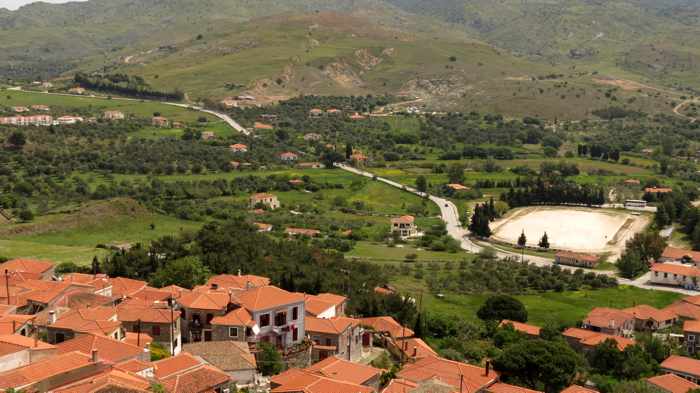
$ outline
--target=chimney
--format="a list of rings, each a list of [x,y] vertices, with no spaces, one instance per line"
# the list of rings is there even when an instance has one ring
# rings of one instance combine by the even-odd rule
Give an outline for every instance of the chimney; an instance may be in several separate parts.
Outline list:
[[[485,364],[485,376],[488,376],[490,372],[491,362],[487,360]]]
[[[48,324],[50,325],[55,323],[56,321],[56,314],[55,310],[51,310],[50,312],[49,310]]]
[[[614,329],[615,329],[615,320],[613,319],[612,318],[609,322],[609,328]]]
[[[92,349],[91,354],[91,362],[96,363],[98,360],[98,350],[96,349]]]

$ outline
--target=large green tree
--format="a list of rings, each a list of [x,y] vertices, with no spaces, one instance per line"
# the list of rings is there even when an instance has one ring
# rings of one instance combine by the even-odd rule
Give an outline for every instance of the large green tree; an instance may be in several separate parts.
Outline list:
[[[269,376],[279,374],[283,369],[284,364],[283,363],[281,354],[277,350],[272,344],[265,342],[259,342],[259,354],[257,362],[259,372],[266,376]]]
[[[208,268],[204,266],[198,258],[191,256],[168,262],[164,267],[159,269],[153,276],[150,282],[154,287],[164,287],[170,285],[175,285],[190,289],[195,286],[203,284],[211,274]]]
[[[528,314],[523,304],[517,299],[513,297],[505,295],[494,295],[489,297],[477,312],[477,316],[481,319],[487,321],[499,321],[506,319],[521,322],[527,322]]]

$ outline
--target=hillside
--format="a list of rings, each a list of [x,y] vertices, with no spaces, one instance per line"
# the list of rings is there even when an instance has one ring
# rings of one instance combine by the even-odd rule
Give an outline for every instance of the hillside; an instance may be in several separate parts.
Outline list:
[[[537,7],[538,3],[462,1],[378,0],[305,0],[289,1],[267,0],[252,1],[242,0],[92,0],[88,2],[58,5],[36,4],[11,12],[0,9],[0,50],[9,55],[0,59],[0,76],[12,78],[42,78],[71,75],[74,70],[120,72],[141,76],[155,88],[184,90],[190,100],[215,99],[242,93],[253,94],[262,104],[302,94],[388,94],[404,96],[432,109],[492,111],[516,116],[535,115],[551,118],[588,118],[593,110],[616,105],[649,112],[667,112],[678,103],[678,95],[661,93],[651,88],[619,88],[627,82],[615,78],[638,79],[653,48],[644,50],[631,46],[624,66],[606,60],[622,54],[617,47],[608,50],[612,55],[599,59],[556,60],[556,52],[531,55],[542,48],[554,48],[563,53],[586,33],[567,34],[569,27],[550,35],[538,11],[527,11],[524,18],[520,7]],[[626,11],[581,0],[589,6],[580,13],[597,12],[618,15]],[[680,67],[679,76],[689,80],[682,57],[662,56],[669,68]],[[491,28],[476,28],[471,12],[490,12],[491,16],[479,13]],[[636,34],[633,27],[616,27],[628,35]],[[675,51],[673,44],[662,50]],[[538,35],[548,38],[538,42]]]
[[[473,36],[510,51],[544,61],[624,70],[680,87],[689,87],[700,91],[700,42],[696,39],[700,34],[700,2],[693,0],[615,0],[611,1],[589,0],[539,0],[531,1],[509,0],[386,0],[390,3],[408,12],[431,16],[453,24]]]

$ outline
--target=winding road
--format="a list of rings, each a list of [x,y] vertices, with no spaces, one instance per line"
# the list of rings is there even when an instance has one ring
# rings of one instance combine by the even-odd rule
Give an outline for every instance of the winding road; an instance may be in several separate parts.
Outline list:
[[[462,249],[474,253],[480,252],[485,247],[468,238],[468,232],[460,223],[458,210],[455,204],[449,200],[425,193],[413,188],[385,178],[379,177],[369,172],[341,163],[336,163],[335,167],[357,175],[371,178],[375,180],[428,199],[437,204],[441,212],[441,218],[445,223],[448,234],[460,243]],[[658,286],[648,284],[651,272],[633,280],[617,277],[619,284],[631,286],[643,289],[671,292],[687,295],[698,295],[697,291],[683,289],[674,287]],[[525,260],[530,263],[543,267],[550,266],[554,263],[553,259],[529,255],[526,255]],[[497,258],[520,258],[521,254],[501,249],[489,243],[488,247],[495,249]],[[587,269],[583,271],[614,276],[614,272]],[[580,269],[577,267],[559,265],[562,269],[574,271]]]

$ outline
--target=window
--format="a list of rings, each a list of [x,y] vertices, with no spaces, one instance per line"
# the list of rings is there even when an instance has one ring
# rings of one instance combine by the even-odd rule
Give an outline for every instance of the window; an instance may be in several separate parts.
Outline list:
[[[275,326],[282,326],[286,325],[287,315],[286,317],[286,312],[280,312],[275,315]]]
[[[330,338],[326,338],[326,346],[331,346],[332,344],[332,340]]]
[[[298,339],[298,329],[295,327],[292,332],[292,339],[293,341],[297,341]]]
[[[236,327],[230,327],[229,330],[229,336],[232,337],[238,337],[238,328]]]
[[[268,314],[263,314],[261,315],[260,316],[260,327],[265,327],[270,325],[270,315]]]
[[[298,307],[294,306],[292,310],[292,320],[297,320],[298,318]]]
[[[664,273],[664,278],[667,278],[668,277],[668,273]]]
[[[209,313],[206,316],[206,323],[209,324],[210,324],[213,318],[214,318],[213,314]]]
[[[688,341],[693,342],[695,341],[695,335],[688,335]]]
[[[161,326],[153,326],[152,329],[152,335],[155,336],[159,336],[161,334],[160,327]]]

